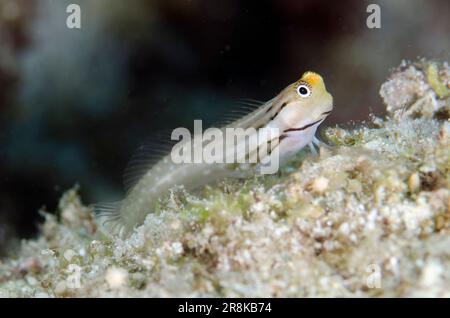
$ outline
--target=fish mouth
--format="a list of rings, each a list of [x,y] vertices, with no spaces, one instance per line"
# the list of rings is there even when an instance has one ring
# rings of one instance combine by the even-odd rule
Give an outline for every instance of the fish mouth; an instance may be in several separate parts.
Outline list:
[[[332,108],[331,110],[323,112],[321,115],[322,116],[327,116],[332,112]]]
[[[327,108],[328,110],[322,113],[321,116],[328,116],[332,111],[334,107],[335,106],[331,103],[329,103]]]

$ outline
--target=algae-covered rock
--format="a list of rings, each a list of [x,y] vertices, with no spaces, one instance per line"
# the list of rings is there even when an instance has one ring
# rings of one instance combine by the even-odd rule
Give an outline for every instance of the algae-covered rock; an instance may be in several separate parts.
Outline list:
[[[433,61],[422,60],[413,64],[405,62],[393,73],[388,81],[381,86],[380,93],[386,105],[386,109],[388,113],[398,118],[405,117],[425,117],[429,118],[438,117],[450,118],[450,68],[447,62],[442,63]]]
[[[0,262],[0,297],[81,297],[118,296],[122,297],[211,296],[241,297],[358,296],[450,296],[450,127],[450,123],[442,111],[449,104],[448,89],[449,78],[448,63],[422,62],[401,66],[381,88],[381,94],[387,106],[387,119],[373,118],[373,123],[349,130],[337,127],[326,129],[325,134],[332,149],[322,148],[319,157],[312,157],[305,150],[277,176],[256,177],[245,181],[226,181],[206,187],[202,193],[194,195],[177,188],[162,201],[160,214],[149,214],[146,220],[129,239],[106,238],[97,233],[89,209],[81,202],[76,189],[69,190],[61,200],[58,217],[46,213],[40,238],[23,242],[16,256]]]

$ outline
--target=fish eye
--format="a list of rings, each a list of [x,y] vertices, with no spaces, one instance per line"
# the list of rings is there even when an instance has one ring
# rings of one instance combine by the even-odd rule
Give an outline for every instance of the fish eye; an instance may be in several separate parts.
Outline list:
[[[301,97],[305,98],[309,96],[310,96],[311,92],[310,88],[307,85],[303,84],[302,84],[297,87],[297,92],[300,96]]]

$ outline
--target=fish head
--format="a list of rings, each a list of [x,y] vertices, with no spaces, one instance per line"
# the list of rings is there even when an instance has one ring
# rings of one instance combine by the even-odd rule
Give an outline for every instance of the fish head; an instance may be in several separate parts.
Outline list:
[[[319,74],[308,71],[303,74],[299,80],[285,88],[277,97],[278,103],[284,105],[283,109],[279,114],[278,121],[283,123],[288,126],[296,126],[311,122],[319,121],[325,119],[331,112],[333,108],[333,97],[327,90],[323,79]]]

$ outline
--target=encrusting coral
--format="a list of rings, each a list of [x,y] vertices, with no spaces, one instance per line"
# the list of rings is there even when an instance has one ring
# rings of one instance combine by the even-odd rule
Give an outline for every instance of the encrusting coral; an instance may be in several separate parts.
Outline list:
[[[450,297],[450,151],[449,91],[450,71],[447,63],[422,61],[403,64],[380,89],[388,114],[386,119],[372,117],[371,122],[350,130],[337,127],[325,129],[325,137],[333,147],[329,149],[322,148],[319,157],[313,157],[304,151],[276,176],[257,177],[244,181],[228,180],[207,187],[195,195],[186,193],[182,188],[173,190],[162,202],[158,213],[148,215],[144,224],[128,239],[106,238],[97,233],[89,208],[82,204],[75,188],[69,191],[61,198],[58,217],[46,213],[40,236],[34,240],[24,241],[17,255],[0,263],[0,297],[163,297],[170,296],[193,297],[202,296],[249,297],[356,296],[360,297],[419,296]]]

